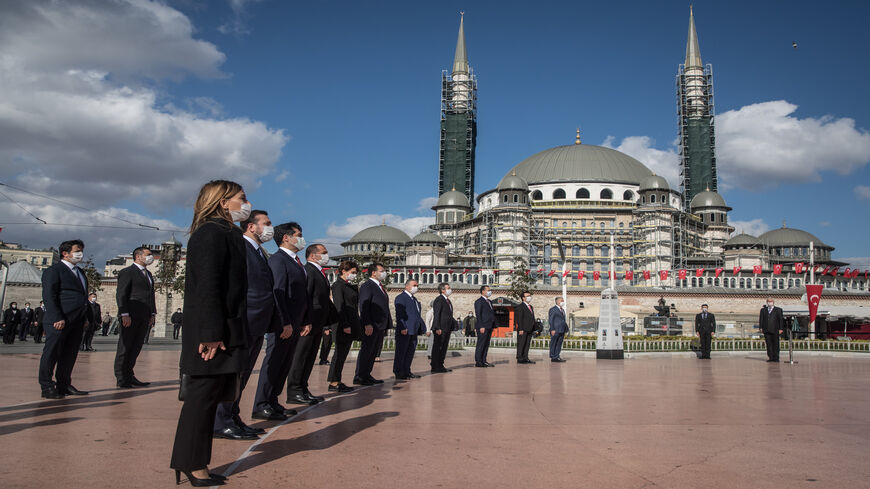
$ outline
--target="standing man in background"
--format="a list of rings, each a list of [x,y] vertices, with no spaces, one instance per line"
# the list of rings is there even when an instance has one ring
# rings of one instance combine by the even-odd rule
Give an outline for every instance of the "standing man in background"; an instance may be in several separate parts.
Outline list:
[[[94,322],[88,325],[85,329],[83,336],[81,347],[80,346],[81,351],[87,351],[91,352],[96,351],[92,346],[92,341],[98,325],[98,318],[102,318],[101,305],[95,301],[97,301],[97,296],[95,293],[91,293],[88,298],[92,316],[94,318]]]
[[[531,342],[531,337],[535,327],[535,316],[533,308],[531,304],[532,297],[530,292],[526,291],[522,293],[522,304],[515,307],[515,314],[514,318],[517,332],[517,352],[516,356],[518,364],[534,364],[534,361],[529,360],[528,355]]]
[[[490,287],[483,285],[480,289],[480,297],[475,301],[474,305],[476,320],[475,326],[477,335],[477,342],[475,350],[475,367],[494,367],[494,365],[487,362],[487,356],[493,328],[495,325],[495,315],[490,298],[492,294]]]
[[[701,312],[696,315],[695,320],[695,326],[696,332],[699,336],[701,353],[700,359],[710,359],[712,336],[715,332],[716,326],[715,316],[708,311],[708,304],[703,304],[701,308]]]
[[[372,263],[369,267],[369,278],[361,285],[359,294],[360,314],[360,321],[363,328],[362,344],[358,355],[354,383],[361,385],[371,385],[383,383],[383,380],[377,379],[371,375],[378,349],[382,342],[386,330],[392,327],[392,318],[390,312],[388,293],[382,283],[388,276],[382,264]]]
[[[122,329],[121,327],[114,368],[118,388],[144,387],[151,383],[138,380],[134,374],[134,368],[146,337],[154,323],[156,315],[156,307],[153,277],[146,267],[155,261],[150,249],[138,246],[133,252],[134,263],[118,272],[116,298]]]
[[[43,326],[43,321],[45,314],[45,309],[44,302],[40,300],[39,306],[35,309],[34,320],[33,322],[35,330],[34,333],[34,339],[35,343],[42,343],[42,339],[44,331]]]
[[[21,312],[18,310],[16,302],[10,302],[9,307],[3,314],[3,322],[5,326],[3,338],[3,342],[6,344],[14,344],[18,328],[21,322]]]
[[[178,307],[177,311],[172,314],[170,321],[173,326],[173,339],[178,339],[183,323],[183,316],[182,309]]]
[[[26,302],[24,308],[21,312],[20,335],[19,339],[22,341],[26,341],[26,337],[32,326],[35,312],[30,306],[30,302]]]
[[[445,373],[450,372],[453,370],[445,368],[444,364],[450,340],[451,332],[457,324],[453,316],[453,306],[449,298],[452,293],[451,286],[445,282],[438,285],[440,295],[433,301],[433,320],[432,331],[434,335],[434,341],[430,364],[432,373]]]
[[[420,377],[412,373],[411,366],[416,350],[418,335],[426,333],[426,326],[421,315],[421,305],[415,296],[418,290],[418,282],[413,279],[407,279],[404,292],[398,295],[394,301],[396,313],[395,357],[394,358],[393,371],[397,380],[403,380]]]
[[[784,321],[783,312],[781,308],[775,306],[773,298],[768,297],[766,306],[761,308],[759,318],[759,328],[763,331],[767,348],[768,362],[779,362],[779,345],[780,335],[784,328]]]
[[[548,315],[550,339],[550,344],[549,355],[552,362],[560,363],[565,361],[560,356],[563,340],[568,328],[566,320],[566,315],[564,309],[564,299],[560,296],[555,299],[555,305],[549,311]]]
[[[112,321],[112,317],[110,316],[108,312],[107,311],[102,318],[102,330],[101,334],[102,336],[106,336],[108,335],[108,331]]]

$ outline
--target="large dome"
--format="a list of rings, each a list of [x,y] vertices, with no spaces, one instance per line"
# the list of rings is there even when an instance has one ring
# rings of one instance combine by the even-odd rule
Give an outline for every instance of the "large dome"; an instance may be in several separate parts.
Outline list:
[[[551,182],[592,182],[621,183],[638,185],[644,178],[653,174],[648,168],[636,159],[613,149],[593,145],[575,144],[552,148],[526,158],[507,173],[506,178],[514,173],[530,184],[537,184]]]
[[[770,246],[776,247],[789,246],[808,247],[810,242],[813,242],[815,248],[825,248],[834,249],[830,246],[825,244],[817,237],[805,231],[792,228],[783,227],[769,231],[759,236],[759,240]]]
[[[342,246],[349,244],[362,243],[395,243],[404,244],[410,241],[410,237],[401,230],[391,226],[385,225],[379,225],[364,229],[356,234],[348,241],[342,244]]]

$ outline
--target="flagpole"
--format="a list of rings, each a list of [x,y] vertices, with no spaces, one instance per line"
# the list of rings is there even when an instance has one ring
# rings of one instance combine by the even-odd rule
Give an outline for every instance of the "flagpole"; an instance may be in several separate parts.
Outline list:
[[[810,262],[810,266],[809,264],[810,272],[810,285],[814,284],[814,244],[811,240],[809,244]]]

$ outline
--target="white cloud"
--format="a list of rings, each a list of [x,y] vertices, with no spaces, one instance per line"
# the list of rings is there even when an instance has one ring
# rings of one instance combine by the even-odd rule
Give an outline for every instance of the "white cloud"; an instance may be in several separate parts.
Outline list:
[[[361,230],[374,226],[385,224],[395,227],[403,231],[412,237],[422,231],[429,225],[434,223],[434,216],[404,218],[400,216],[391,214],[364,214],[347,218],[344,223],[340,224],[331,223],[327,229],[327,235],[330,239],[340,241],[348,239]]]
[[[651,138],[646,136],[631,136],[624,138],[618,146],[612,145],[616,139],[612,136],[608,136],[602,144],[602,146],[618,150],[640,161],[656,174],[667,179],[672,188],[680,189],[679,164],[679,158],[675,143],[668,149],[662,150],[654,148],[655,141]]]
[[[848,174],[870,162],[870,134],[866,131],[855,127],[855,120],[848,118],[836,118],[831,116],[800,118],[793,115],[798,107],[786,101],[781,100],[754,104],[720,114],[716,118],[718,170],[723,184],[755,190],[775,184],[786,182],[816,182],[821,180],[821,172],[834,171],[840,174]]]
[[[840,258],[837,260],[843,262],[848,263],[851,268],[857,268],[861,270],[870,270],[870,257],[850,257],[846,258]]]
[[[250,33],[250,29],[247,24],[249,15],[247,10],[249,5],[260,2],[262,0],[228,0],[233,13],[232,17],[218,27],[218,31],[224,34],[236,35],[237,36],[245,35]]]
[[[732,236],[740,233],[745,233],[757,237],[771,229],[770,226],[761,219],[759,218],[745,221],[737,220],[730,220],[729,224],[735,228],[735,230]]]
[[[432,213],[431,208],[438,202],[438,197],[434,196],[432,197],[426,197],[420,200],[418,204],[417,211],[419,212],[423,212]]]
[[[857,197],[862,200],[870,200],[870,186],[859,185],[854,188],[854,192]]]
[[[285,171],[281,171],[277,176],[276,174],[274,181],[279,183],[285,180],[289,177],[289,173],[287,170],[283,170]]]

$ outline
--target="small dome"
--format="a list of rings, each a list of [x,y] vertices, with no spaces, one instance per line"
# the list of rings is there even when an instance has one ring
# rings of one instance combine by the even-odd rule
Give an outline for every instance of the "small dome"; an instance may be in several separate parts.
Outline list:
[[[670,189],[669,185],[666,179],[656,174],[652,174],[644,178],[640,182],[639,191],[643,192],[647,190],[662,190],[669,191]]]
[[[22,260],[9,265],[8,269],[7,282],[10,283],[35,284],[41,284],[41,279],[42,271],[31,264]]]
[[[832,249],[834,248],[824,243],[817,237],[805,231],[792,228],[784,227],[772,230],[760,235],[759,240],[772,247],[787,246],[808,247],[810,242],[813,242],[815,248],[823,248]]]
[[[693,197],[690,203],[690,209],[716,207],[723,208],[727,208],[726,202],[722,196],[716,192],[707,190],[709,191],[700,192]]]
[[[438,199],[437,204],[432,208],[445,207],[457,207],[470,208],[469,201],[465,194],[456,190],[452,190],[442,194]]]
[[[411,239],[411,243],[431,243],[444,244],[447,242],[437,234],[429,231],[425,231],[420,233]]]
[[[348,241],[342,244],[342,246],[359,243],[393,243],[404,244],[410,241],[410,237],[405,233],[399,229],[388,225],[379,225],[367,228],[357,233]]]
[[[498,190],[517,190],[528,191],[529,187],[527,181],[515,173],[517,172],[513,172],[510,174],[505,176],[500,182],[497,187]]]
[[[744,246],[755,246],[759,244],[759,238],[753,236],[745,233],[741,233],[734,236],[727,241],[724,246],[727,248],[729,247]]]

